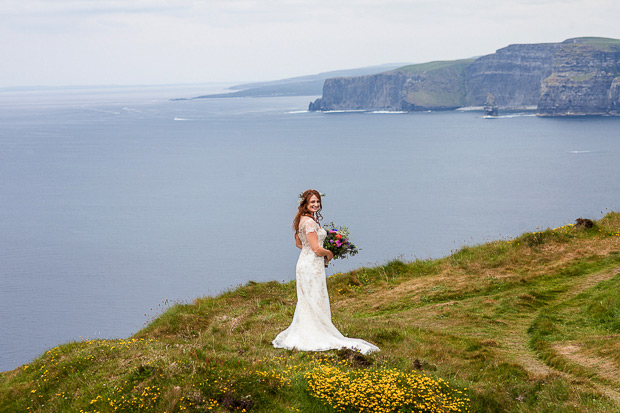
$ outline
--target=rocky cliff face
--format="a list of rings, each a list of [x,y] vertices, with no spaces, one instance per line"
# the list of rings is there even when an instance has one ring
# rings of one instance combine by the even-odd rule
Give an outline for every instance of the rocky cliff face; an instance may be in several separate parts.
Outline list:
[[[403,97],[403,89],[407,79],[399,72],[392,73],[388,73],[355,77],[343,77],[327,79],[324,84],[322,97],[310,104],[309,110],[313,111],[330,110],[373,110],[378,109],[399,111],[412,109],[407,106]]]
[[[541,94],[538,106],[538,114],[555,116],[562,115],[601,115],[618,113],[618,85],[620,81],[620,46],[613,46],[601,47],[601,44],[581,43],[577,39],[564,42],[553,57],[553,73],[543,80]]]
[[[465,104],[465,68],[471,61],[456,61],[452,62],[436,62],[430,70],[421,72],[407,67],[398,70],[375,75],[356,77],[347,77],[328,79],[324,82],[323,97],[310,104],[309,110],[381,110],[404,111],[457,108]]]
[[[620,77],[616,77],[613,81],[611,85],[609,93],[610,97],[610,114],[616,115],[620,115]]]
[[[555,44],[523,44],[519,45],[513,45],[500,49],[496,53],[478,58],[467,69],[467,92],[466,101],[467,106],[482,106],[489,92],[495,97],[498,106],[502,108],[520,108],[538,105],[542,80],[551,74],[553,57],[559,45]]]
[[[489,94],[493,94],[500,109],[537,107],[541,115],[620,114],[620,40],[596,38],[578,38],[559,43],[513,45],[500,49],[496,53],[471,60],[444,62],[434,62],[406,67],[390,72],[369,76],[326,79],[322,97],[309,105],[309,110],[401,110],[408,111],[432,109],[448,109],[466,106],[482,106]]]

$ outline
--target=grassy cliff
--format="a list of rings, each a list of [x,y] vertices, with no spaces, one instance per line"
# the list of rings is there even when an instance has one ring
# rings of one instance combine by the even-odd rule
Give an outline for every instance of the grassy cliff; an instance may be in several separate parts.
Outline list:
[[[468,65],[472,63],[475,59],[463,59],[465,60],[445,61],[437,61],[420,64],[411,65],[403,67],[397,70],[410,75],[420,75],[419,81],[407,82],[404,86],[403,93],[406,101],[420,108],[452,108],[464,106],[466,103],[465,99],[466,93],[466,70]]]
[[[306,412],[359,411],[394,411],[553,412],[620,411],[620,213],[612,212],[590,227],[570,225],[528,233],[517,238],[464,248],[443,259],[409,262],[392,261],[380,267],[360,269],[328,278],[334,323],[345,335],[364,338],[379,345],[383,351],[366,357],[346,350],[315,353],[275,350],[269,342],[291,322],[295,304],[295,283],[251,283],[216,297],[196,299],[193,303],[175,305],[131,338],[119,340],[94,340],[71,343],[51,349],[36,360],[13,371],[0,374],[0,412],[111,411],[301,411]]]

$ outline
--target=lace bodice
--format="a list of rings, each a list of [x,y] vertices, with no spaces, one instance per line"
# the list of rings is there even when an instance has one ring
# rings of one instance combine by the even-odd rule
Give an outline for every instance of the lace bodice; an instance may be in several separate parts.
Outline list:
[[[322,247],[327,234],[325,230],[315,221],[308,217],[302,217],[299,226],[299,230],[298,235],[302,244],[302,250],[307,249],[311,249],[310,245],[307,238],[307,234],[311,232],[316,232],[318,237],[318,244]]]

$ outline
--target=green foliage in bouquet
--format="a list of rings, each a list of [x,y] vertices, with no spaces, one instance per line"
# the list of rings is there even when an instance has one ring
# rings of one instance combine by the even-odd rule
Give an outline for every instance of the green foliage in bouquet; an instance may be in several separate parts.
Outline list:
[[[349,231],[347,227],[342,227],[335,226],[333,221],[323,227],[328,232],[324,244],[324,248],[330,251],[334,254],[334,259],[342,259],[348,256],[354,256],[359,252],[357,247],[352,243],[350,242],[349,235]]]

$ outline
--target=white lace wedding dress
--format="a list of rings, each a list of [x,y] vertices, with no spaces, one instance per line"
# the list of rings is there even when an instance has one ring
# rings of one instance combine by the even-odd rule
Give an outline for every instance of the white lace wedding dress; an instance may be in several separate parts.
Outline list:
[[[319,245],[323,245],[327,232],[309,217],[302,217],[299,234],[302,245],[302,249],[297,263],[296,272],[297,304],[291,325],[274,339],[272,343],[275,348],[295,349],[303,351],[323,351],[333,349],[347,348],[359,351],[364,354],[380,350],[377,346],[360,339],[344,337],[331,322],[331,313],[325,275],[324,258],[315,254],[312,250],[307,239],[307,233],[316,232],[318,236]]]

